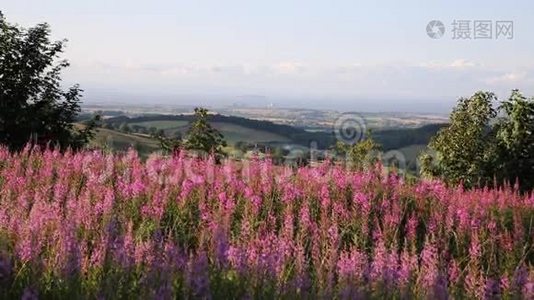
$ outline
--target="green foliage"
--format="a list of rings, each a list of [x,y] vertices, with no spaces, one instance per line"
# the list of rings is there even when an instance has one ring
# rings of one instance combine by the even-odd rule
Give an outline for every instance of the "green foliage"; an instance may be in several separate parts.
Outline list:
[[[0,14],[0,143],[8,145],[12,150],[19,150],[29,141],[39,145],[54,145],[63,148],[71,147],[77,149],[85,145],[93,135],[93,129],[97,125],[93,122],[81,129],[73,127],[80,110],[81,90],[77,84],[66,90],[62,90],[60,74],[63,69],[69,66],[68,61],[58,59],[64,48],[65,41],[49,41],[50,29],[48,24],[40,24],[28,29],[7,23]]]
[[[462,183],[465,187],[486,186],[496,183],[500,185],[519,181],[522,190],[528,190],[532,188],[534,172],[534,101],[528,100],[521,95],[519,91],[514,90],[508,100],[502,102],[496,111],[492,106],[497,99],[493,93],[487,92],[478,92],[469,98],[461,98],[451,114],[449,126],[439,131],[429,144],[430,151],[434,151],[434,157],[428,152],[421,157],[423,175],[440,177],[452,184]]]
[[[461,182],[469,187],[479,184],[485,184],[491,181],[492,175],[488,176],[486,169],[493,159],[494,143],[488,123],[497,115],[491,103],[497,99],[493,93],[485,92],[477,92],[472,97],[459,99],[458,103],[451,113],[449,126],[440,130],[436,136],[432,138],[429,147],[437,152],[437,165],[433,166],[431,161],[427,156],[422,159],[424,163],[422,170],[425,175],[440,176],[452,183],[456,184]]]
[[[373,131],[373,139],[382,146],[382,150],[386,151],[398,149],[414,145],[427,145],[432,137],[441,129],[447,125],[445,124],[429,124],[415,128],[401,128],[378,130]]]
[[[514,90],[508,100],[502,102],[499,108],[504,115],[495,125],[495,131],[497,142],[499,160],[497,166],[498,171],[497,175],[497,179],[501,181],[518,179],[523,190],[531,190],[534,186],[534,100],[525,98],[518,90]]]
[[[161,149],[168,153],[174,153],[179,150],[182,146],[182,142],[181,138],[169,138],[164,135],[163,131],[157,131],[157,132],[153,137],[157,138],[160,144]]]
[[[346,144],[340,141],[336,142],[335,149],[338,155],[344,155],[347,163],[352,168],[356,170],[362,170],[370,166],[374,165],[377,161],[378,157],[378,153],[381,149],[381,145],[374,141],[368,132],[366,139],[352,145]]]
[[[225,147],[226,145],[223,135],[210,124],[208,118],[208,110],[203,108],[195,108],[195,113],[194,118],[191,123],[184,139],[178,131],[175,137],[170,137],[166,136],[163,130],[157,130],[155,134],[151,134],[159,140],[161,148],[166,152],[173,153],[180,149],[184,149],[196,152],[203,155],[213,153],[219,156],[223,154],[222,147]],[[155,131],[155,129],[150,131]]]
[[[212,153],[212,152],[218,155],[223,155],[222,147],[227,146],[223,136],[219,131],[212,127],[208,120],[208,110],[204,108],[195,108],[195,120],[192,122],[183,142],[183,147],[188,150],[198,151],[205,154]]]
[[[218,124],[217,129],[224,134],[228,143],[243,141],[250,145],[261,144],[266,144],[270,146],[275,146],[281,143],[288,143],[308,147],[312,141],[317,143],[318,149],[326,149],[335,145],[336,141],[334,132],[328,131],[312,131],[288,125],[277,124],[270,121],[250,119],[241,117],[216,114],[209,114],[211,124]],[[373,139],[382,146],[383,151],[392,150],[410,146],[415,144],[420,145],[425,145],[429,143],[431,137],[435,135],[439,129],[443,128],[446,124],[430,124],[415,128],[378,129],[373,132]],[[187,124],[194,121],[195,115],[168,115],[150,114],[131,118],[126,116],[118,116],[104,120],[106,124],[115,124],[112,128],[118,128],[124,121],[131,125],[135,124],[147,127],[151,135],[156,135],[157,129],[164,129],[167,134],[171,131],[185,131]],[[243,143],[240,143],[239,148],[244,147]]]

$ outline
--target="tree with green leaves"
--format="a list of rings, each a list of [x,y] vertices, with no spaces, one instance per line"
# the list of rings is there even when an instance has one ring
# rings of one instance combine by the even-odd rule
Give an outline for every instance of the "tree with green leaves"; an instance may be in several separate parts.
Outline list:
[[[439,131],[437,135],[430,140],[429,151],[421,156],[422,167],[421,171],[424,176],[439,177],[452,184],[462,183],[466,187],[487,186],[495,184],[500,185],[518,181],[522,190],[528,190],[532,188],[534,183],[534,101],[526,99],[515,89],[508,100],[502,102],[496,111],[493,106],[497,99],[493,93],[487,92],[478,92],[469,98],[461,98],[451,114],[449,125]]]
[[[188,150],[198,151],[205,154],[213,153],[217,155],[224,155],[222,148],[226,146],[226,142],[223,135],[208,122],[209,115],[207,109],[198,107],[194,109],[195,119],[190,125],[183,142],[183,147]]]
[[[370,132],[368,132],[363,140],[353,144],[347,144],[341,141],[338,141],[335,146],[335,151],[337,155],[341,155],[345,157],[346,162],[350,168],[357,170],[362,170],[368,168],[372,166],[378,161],[379,157],[379,152],[381,149],[381,145],[374,141],[374,140],[371,136]]]
[[[209,114],[207,109],[203,108],[194,108],[195,118],[190,124],[185,136],[183,139],[179,132],[175,137],[169,137],[161,130],[152,136],[159,140],[162,149],[170,153],[174,153],[182,149],[188,150],[194,152],[204,155],[213,153],[219,157],[224,154],[222,148],[226,146],[226,142],[223,135],[208,122]]]
[[[496,179],[500,182],[518,180],[522,190],[531,190],[534,186],[534,99],[528,99],[521,94],[518,90],[513,90],[511,96],[506,100],[502,102],[499,108],[502,115],[496,123],[494,127],[497,143],[497,156],[499,159],[496,165],[497,170]]]
[[[161,147],[165,152],[170,153],[175,153],[179,151],[182,147],[182,137],[180,133],[178,132],[174,138],[170,138],[165,135],[164,130],[160,129],[159,130],[155,129],[155,134],[152,134],[152,137],[156,138],[159,142]]]
[[[80,100],[82,91],[77,84],[64,91],[61,86],[61,71],[70,65],[66,60],[59,60],[59,56],[63,52],[66,41],[51,41],[49,24],[43,23],[31,28],[25,29],[7,22],[0,13],[0,143],[6,145],[13,150],[19,150],[29,142],[44,146],[58,146],[64,149],[68,147],[75,149],[83,147],[93,135],[93,130],[96,125],[93,121],[83,128],[78,128],[74,124],[80,111]]]
[[[487,92],[478,92],[469,98],[460,98],[456,106],[451,113],[449,126],[442,129],[430,141],[429,148],[435,151],[437,161],[431,161],[428,155],[422,157],[423,164],[422,169],[423,174],[429,176],[439,176],[451,183],[456,184],[461,182],[468,187],[480,184],[486,184],[492,180],[492,176],[488,176],[487,168],[493,163],[495,149],[493,137],[490,126],[490,122],[496,115],[492,102],[496,101],[495,94]]]

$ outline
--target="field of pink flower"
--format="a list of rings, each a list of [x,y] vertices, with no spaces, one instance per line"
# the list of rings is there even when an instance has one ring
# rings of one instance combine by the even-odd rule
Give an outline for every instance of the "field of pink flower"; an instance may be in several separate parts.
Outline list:
[[[534,298],[534,196],[521,196],[510,190],[465,190],[448,188],[439,182],[423,182],[408,184],[394,175],[385,175],[379,170],[357,173],[326,163],[319,167],[294,169],[274,166],[267,160],[216,163],[212,160],[193,160],[184,156],[170,157],[153,156],[143,163],[133,151],[123,155],[104,154],[100,152],[60,153],[56,151],[25,151],[16,155],[0,148],[0,298],[173,298],[384,298]]]

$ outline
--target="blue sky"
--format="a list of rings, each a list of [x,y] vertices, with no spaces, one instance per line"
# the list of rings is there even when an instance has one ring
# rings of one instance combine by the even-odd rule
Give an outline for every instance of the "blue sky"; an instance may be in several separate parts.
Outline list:
[[[284,106],[302,106],[348,110],[435,110],[450,107],[459,96],[467,96],[478,90],[492,90],[503,99],[514,88],[519,88],[527,95],[534,97],[534,1],[518,1],[507,3],[500,1],[259,1],[86,1],[0,0],[0,7],[9,21],[26,26],[45,21],[51,24],[54,38],[67,38],[69,42],[65,56],[73,65],[64,75],[66,82],[79,82],[85,90],[85,101],[121,101],[172,102],[178,104],[198,104],[194,101],[214,105],[246,100],[248,95],[262,96],[265,101]],[[451,30],[453,20],[510,20],[514,22],[514,39],[453,40]],[[426,24],[433,19],[441,20],[447,28],[442,39],[431,39],[426,34]]]

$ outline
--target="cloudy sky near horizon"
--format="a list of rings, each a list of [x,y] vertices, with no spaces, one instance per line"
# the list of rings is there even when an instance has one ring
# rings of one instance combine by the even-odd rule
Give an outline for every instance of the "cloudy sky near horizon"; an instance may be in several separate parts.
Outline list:
[[[188,104],[188,99],[202,99],[212,105],[233,103],[245,95],[256,95],[280,105],[357,110],[416,110],[422,106],[434,111],[452,105],[458,96],[467,96],[477,90],[491,90],[504,98],[513,88],[520,88],[526,95],[534,96],[534,2],[525,0],[507,4],[500,1],[351,1],[205,1],[92,1],[0,0],[0,7],[9,21],[27,26],[46,21],[52,26],[53,37],[69,39],[66,55],[73,65],[64,75],[66,82],[79,82],[86,91],[86,101],[158,101]],[[490,20],[493,25],[493,37],[489,39],[453,39],[453,20]],[[514,22],[513,39],[496,38],[495,21],[509,20]],[[439,39],[430,39],[425,29],[430,20],[441,20],[445,26],[445,35]]]

